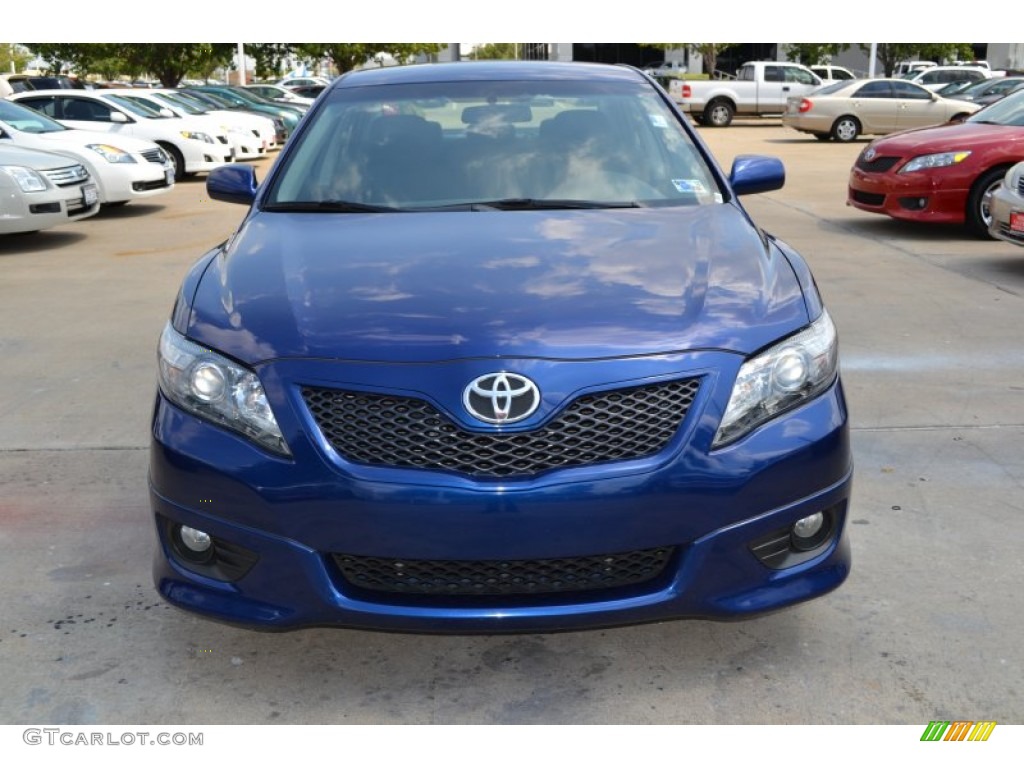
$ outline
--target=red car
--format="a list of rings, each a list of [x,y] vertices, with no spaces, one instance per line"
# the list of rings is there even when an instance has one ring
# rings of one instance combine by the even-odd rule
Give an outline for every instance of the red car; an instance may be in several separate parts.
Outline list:
[[[989,200],[1009,168],[1024,159],[1024,90],[1010,95],[960,122],[894,134],[872,141],[858,157],[850,173],[847,204],[859,209],[910,221],[964,224],[976,235],[987,238],[990,219]]]

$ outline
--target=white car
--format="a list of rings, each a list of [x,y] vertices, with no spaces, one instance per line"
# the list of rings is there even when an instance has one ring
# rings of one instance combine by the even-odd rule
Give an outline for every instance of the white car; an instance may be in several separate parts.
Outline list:
[[[82,164],[67,156],[9,145],[0,145],[0,234],[27,233],[41,230],[94,215],[100,208],[97,188],[87,170]]]
[[[125,135],[155,142],[167,152],[173,163],[176,181],[197,173],[210,171],[231,161],[231,149],[227,135],[210,128],[207,124],[184,118],[169,117],[118,95],[107,95],[102,91],[43,90],[18,93],[9,98],[39,111],[69,127],[86,130],[105,131],[110,135],[121,136]]]
[[[975,82],[990,78],[993,74],[990,69],[974,66],[935,66],[919,71],[906,79],[932,91],[936,91],[953,82]]]
[[[166,152],[154,143],[124,136],[113,139],[94,131],[86,131],[68,128],[29,107],[0,99],[0,145],[9,144],[26,148],[63,154],[74,158],[86,166],[97,186],[100,203],[104,205],[117,205],[166,193],[174,185],[174,169]]]
[[[278,80],[275,84],[286,88],[300,86],[319,85],[330,86],[330,80],[317,76],[296,76],[294,77],[289,77]]]
[[[836,82],[857,79],[855,74],[845,67],[828,64],[826,65],[814,65],[810,66],[811,71],[821,79],[823,84],[828,85]]]
[[[163,91],[137,89],[108,91],[157,111],[167,110],[175,117],[201,121],[207,124],[214,132],[226,134],[235,160],[247,160],[259,158],[266,153],[267,146],[260,134],[241,124],[248,121],[247,117],[227,119],[169,99]],[[273,125],[268,119],[269,129],[273,133]]]
[[[1007,172],[1000,187],[993,192],[989,202],[990,219],[989,232],[992,236],[1020,246],[1024,246],[1024,161],[1011,167]]]
[[[275,84],[262,83],[242,86],[249,90],[264,98],[294,106],[306,107],[307,108],[313,104],[314,99],[301,96],[286,87]]]

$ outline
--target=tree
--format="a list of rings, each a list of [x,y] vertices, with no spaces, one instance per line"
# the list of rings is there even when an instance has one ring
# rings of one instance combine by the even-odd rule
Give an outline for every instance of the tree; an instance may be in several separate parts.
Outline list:
[[[847,43],[797,43],[784,46],[784,51],[787,58],[809,66],[828,63],[832,57],[838,55],[849,48],[853,44]]]
[[[25,46],[37,57],[47,62],[49,73],[56,74],[73,73],[83,78],[90,73],[97,71],[97,62],[115,55],[117,46],[112,44],[66,43],[26,43]]]
[[[245,43],[244,47],[245,53],[253,58],[256,77],[261,79],[275,77],[280,73],[282,64],[285,59],[295,53],[297,44],[287,43]]]
[[[27,50],[19,44],[13,43],[0,43],[0,73],[11,73],[23,70],[31,57]]]
[[[216,68],[228,66],[236,49],[236,45],[229,43],[169,43],[165,44],[120,44],[119,54],[129,68],[135,68],[156,77],[164,87],[171,88],[177,87],[182,78],[191,73],[207,76]]]
[[[297,46],[297,53],[312,59],[328,58],[340,74],[347,72],[367,63],[382,54],[391,56],[403,63],[417,55],[436,53],[443,49],[443,44],[435,43],[305,43]]]
[[[657,48],[663,51],[680,48],[688,48],[700,55],[702,59],[704,71],[708,74],[713,76],[716,66],[718,56],[726,50],[740,44],[732,43],[641,43],[642,46]]]
[[[968,59],[973,57],[973,50],[969,44],[963,43],[877,43],[877,59],[881,62],[885,77],[891,77],[898,62],[910,60],[927,60],[939,62],[956,59]],[[859,49],[870,56],[870,44],[860,43]]]
[[[517,43],[486,43],[476,47],[469,56],[474,60],[491,60],[500,59],[507,60],[516,58],[517,50]]]

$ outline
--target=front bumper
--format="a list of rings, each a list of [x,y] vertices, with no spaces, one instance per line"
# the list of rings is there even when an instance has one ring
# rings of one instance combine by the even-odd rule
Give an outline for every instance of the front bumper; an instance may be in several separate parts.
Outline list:
[[[990,210],[992,219],[989,231],[992,236],[1020,246],[1024,246],[1024,231],[1021,227],[1024,220],[1024,197],[1003,185],[994,192],[990,201]]]
[[[735,444],[714,452],[707,450],[733,378],[709,375],[674,440],[654,457],[549,472],[525,481],[481,481],[445,472],[369,467],[345,463],[310,427],[309,417],[274,404],[294,457],[272,458],[243,439],[188,415],[158,396],[154,415],[150,483],[158,540],[154,572],[156,587],[168,602],[214,619],[269,630],[330,626],[400,631],[476,633],[578,629],[693,617],[728,620],[777,609],[826,593],[843,583],[851,564],[846,528],[852,469],[845,404],[839,382],[817,399],[763,426]],[[381,559],[398,570],[407,561],[495,562],[587,558],[654,549],[667,552],[663,567],[637,582],[604,589],[563,590],[555,593],[482,595],[407,594],[363,588],[344,576],[336,555]],[[832,521],[832,536],[795,566],[770,567],[753,554],[752,545],[823,509]],[[228,574],[193,567],[179,556],[173,534],[177,524],[199,529],[222,541],[245,566]]]
[[[939,171],[900,174],[891,172],[881,173],[868,173],[854,166],[850,173],[847,204],[860,210],[887,215],[897,219],[921,222],[963,224],[969,187],[952,182]]]

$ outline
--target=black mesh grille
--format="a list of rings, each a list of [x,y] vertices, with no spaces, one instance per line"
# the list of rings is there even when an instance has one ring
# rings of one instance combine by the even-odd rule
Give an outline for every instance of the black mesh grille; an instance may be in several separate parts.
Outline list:
[[[516,433],[480,433],[464,430],[430,404],[418,399],[329,389],[303,388],[303,396],[323,434],[333,447],[348,460],[368,465],[453,471],[481,478],[527,476],[557,468],[578,467],[603,462],[627,460],[652,455],[663,449],[675,434],[698,390],[698,380],[690,379],[586,395],[576,400],[540,429]]]
[[[856,167],[861,170],[872,173],[883,173],[891,169],[901,158],[890,156],[877,157],[870,161],[865,161],[861,155],[856,162]]]
[[[489,561],[424,560],[364,557],[334,553],[333,559],[345,580],[354,586],[380,593],[465,596],[470,595],[533,595],[610,589],[647,582],[658,577],[664,570],[675,550],[672,546],[614,554],[556,559]]]
[[[852,199],[857,202],[867,205],[876,206],[881,206],[885,201],[885,195],[883,194],[869,193],[858,190],[851,189],[850,191]]]

